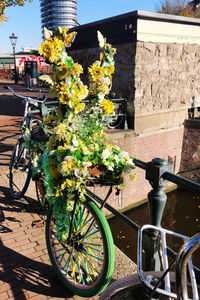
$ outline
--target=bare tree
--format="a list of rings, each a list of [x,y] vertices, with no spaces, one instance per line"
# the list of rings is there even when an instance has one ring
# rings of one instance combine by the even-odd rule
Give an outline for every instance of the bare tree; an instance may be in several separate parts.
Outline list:
[[[161,13],[167,14],[180,15],[180,14],[186,7],[189,1],[190,0],[160,0],[160,8],[158,12]]]
[[[0,24],[3,20],[4,21],[7,19],[4,14],[5,12],[6,7],[14,6],[19,5],[17,6],[22,6],[24,5],[26,1],[30,2],[33,0],[3,0],[1,1],[0,2]]]

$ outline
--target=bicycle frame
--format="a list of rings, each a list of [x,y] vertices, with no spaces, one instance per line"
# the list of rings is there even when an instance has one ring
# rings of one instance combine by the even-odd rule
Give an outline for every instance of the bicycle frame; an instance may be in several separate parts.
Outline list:
[[[195,274],[192,268],[192,261],[191,256],[199,247],[200,249],[200,233],[194,236],[185,243],[179,252],[177,259],[176,272],[177,291],[178,299],[185,300],[189,299],[188,298],[187,287],[187,264],[189,264],[190,275],[193,292],[193,300],[197,300],[199,299],[196,282]]]
[[[146,285],[151,291],[151,296],[156,292],[163,295],[177,299],[186,300],[192,300],[192,299],[188,298],[187,291],[187,262],[188,264],[189,274],[192,287],[193,294],[193,300],[195,300],[199,300],[197,285],[194,268],[192,262],[191,254],[200,246],[200,233],[191,238],[181,234],[155,226],[151,225],[145,225],[140,228],[138,235],[138,259],[137,257],[138,265],[138,274],[142,283]],[[151,278],[146,278],[143,276],[142,263],[142,249],[143,233],[147,232],[152,229],[158,233],[158,238],[160,241],[161,255],[163,262],[163,275],[155,286],[151,284]],[[170,265],[168,261],[166,237],[168,235],[170,235],[178,238],[182,240],[184,244],[180,251],[177,259]],[[171,292],[170,269],[176,261],[176,274],[177,290],[177,294]],[[165,287],[163,289],[157,286],[164,279],[165,283]]]

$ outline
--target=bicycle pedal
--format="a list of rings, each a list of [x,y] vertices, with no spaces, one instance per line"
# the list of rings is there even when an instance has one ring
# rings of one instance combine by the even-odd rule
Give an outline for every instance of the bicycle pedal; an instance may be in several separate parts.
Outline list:
[[[44,226],[45,225],[45,221],[43,220],[36,220],[32,222],[32,227],[35,228],[40,228]]]

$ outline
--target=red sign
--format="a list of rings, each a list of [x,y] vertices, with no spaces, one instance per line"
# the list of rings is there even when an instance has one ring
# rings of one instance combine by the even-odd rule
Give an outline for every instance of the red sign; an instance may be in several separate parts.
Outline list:
[[[23,66],[23,62],[26,61],[37,61],[40,66],[45,62],[45,59],[37,56],[30,56],[28,57],[17,58],[16,60],[16,63],[17,67]]]

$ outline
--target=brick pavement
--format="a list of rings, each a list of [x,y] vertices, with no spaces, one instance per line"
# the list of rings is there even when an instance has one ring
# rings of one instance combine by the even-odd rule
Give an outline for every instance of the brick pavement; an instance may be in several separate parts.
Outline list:
[[[3,103],[7,107],[2,107],[2,103],[0,98],[1,111],[0,109],[0,300],[13,299],[18,300],[32,299],[30,300],[57,299],[71,299],[78,300],[83,298],[71,294],[61,283],[54,273],[48,257],[45,240],[44,232],[44,228],[32,228],[32,221],[40,219],[40,211],[36,201],[35,195],[31,186],[28,191],[26,199],[13,200],[9,194],[8,181],[8,167],[12,148],[15,143],[21,118],[16,111],[17,106],[12,105],[12,102]],[[131,261],[116,248],[116,262],[114,276],[113,278],[117,279],[130,274],[135,270],[135,264]],[[0,94],[5,92],[0,83]],[[89,299],[98,299],[97,296]]]

